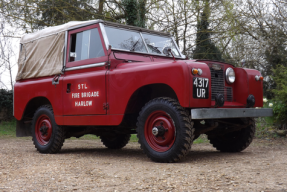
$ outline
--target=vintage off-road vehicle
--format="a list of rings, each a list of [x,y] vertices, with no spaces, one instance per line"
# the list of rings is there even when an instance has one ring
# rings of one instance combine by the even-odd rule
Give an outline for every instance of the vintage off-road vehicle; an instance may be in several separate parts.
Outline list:
[[[263,106],[263,78],[257,70],[236,67],[227,63],[205,60],[186,60],[172,37],[168,34],[131,26],[113,23],[100,20],[79,22],[72,22],[62,25],[45,29],[22,37],[19,59],[18,63],[19,67],[14,90],[14,115],[17,120],[17,136],[32,136],[35,147],[41,153],[58,153],[67,137],[80,137],[86,134],[93,134],[99,136],[106,147],[113,149],[120,149],[128,143],[131,134],[137,134],[142,149],[152,161],[165,162],[175,162],[181,159],[189,152],[192,142],[201,134],[206,134],[215,148],[223,152],[238,152],[244,150],[252,141],[255,131],[254,117],[267,116],[272,116],[272,109],[256,109]]]

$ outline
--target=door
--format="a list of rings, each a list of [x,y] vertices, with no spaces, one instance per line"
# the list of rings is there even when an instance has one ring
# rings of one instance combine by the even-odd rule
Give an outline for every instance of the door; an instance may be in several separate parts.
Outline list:
[[[91,115],[106,114],[106,110],[104,106],[106,103],[106,76],[107,70],[105,66],[107,59],[107,51],[103,48],[104,43],[97,23],[96,25],[89,26],[71,31],[68,34],[68,39],[66,61],[66,67],[63,82],[63,115],[68,116]]]

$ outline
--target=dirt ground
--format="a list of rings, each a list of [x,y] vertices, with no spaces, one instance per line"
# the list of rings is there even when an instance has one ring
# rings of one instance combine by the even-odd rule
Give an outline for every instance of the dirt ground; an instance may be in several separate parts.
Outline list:
[[[59,154],[46,155],[38,153],[34,147],[31,140],[15,138],[11,139],[0,139],[0,191],[114,191],[206,191],[272,191],[287,192],[287,139],[267,140],[254,140],[250,147],[240,153],[221,153],[217,151],[209,144],[194,144],[191,151],[184,160],[178,163],[169,164],[155,163],[148,159],[139,147],[139,143],[131,142],[124,148],[120,150],[110,150],[104,147],[99,140],[66,140],[62,149]]]

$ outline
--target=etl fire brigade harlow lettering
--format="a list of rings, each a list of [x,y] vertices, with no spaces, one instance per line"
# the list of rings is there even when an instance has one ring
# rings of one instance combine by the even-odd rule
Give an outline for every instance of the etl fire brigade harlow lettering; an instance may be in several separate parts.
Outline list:
[[[78,99],[83,98],[88,98],[99,97],[99,91],[86,91],[82,92],[72,93],[72,98]],[[92,100],[87,100],[83,101],[75,101],[75,106],[77,107],[81,107],[81,106],[85,107],[86,106],[92,106]],[[88,89],[87,85],[85,84],[78,84],[78,90],[84,90]]]

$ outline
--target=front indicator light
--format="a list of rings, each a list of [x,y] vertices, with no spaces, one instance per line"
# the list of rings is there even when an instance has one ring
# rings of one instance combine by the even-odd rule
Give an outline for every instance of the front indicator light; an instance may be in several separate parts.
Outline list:
[[[233,69],[229,67],[229,68],[226,69],[226,81],[230,84],[231,84],[235,82],[235,73]]]
[[[199,67],[198,69],[193,68],[191,71],[193,75],[199,74],[197,75],[202,75],[202,71]]]
[[[198,74],[198,70],[194,68],[192,70],[192,74],[194,75]]]
[[[264,78],[261,76],[256,75],[255,78],[256,81],[263,81]]]

